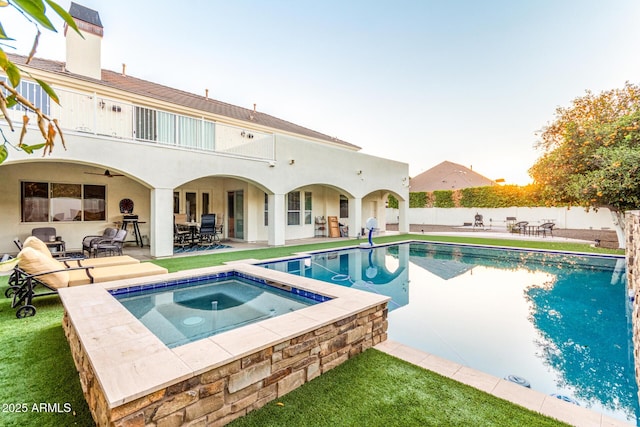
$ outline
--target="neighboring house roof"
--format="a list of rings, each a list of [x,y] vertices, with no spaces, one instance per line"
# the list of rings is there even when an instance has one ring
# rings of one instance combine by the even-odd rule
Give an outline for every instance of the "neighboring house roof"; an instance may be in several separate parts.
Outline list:
[[[186,107],[195,109],[257,125],[265,126],[271,128],[340,145],[353,150],[359,150],[361,147],[264,113],[255,111],[158,84],[113,71],[103,69],[101,81],[92,78],[68,72],[65,68],[65,62],[36,58],[32,58],[28,66],[40,70],[106,86],[123,91]],[[24,65],[27,57],[13,54],[7,54],[10,60],[17,64]]]
[[[466,167],[449,161],[445,161],[420,174],[410,180],[410,192],[427,192],[439,190],[450,190],[474,187],[491,186],[496,184],[494,181],[481,175]]]

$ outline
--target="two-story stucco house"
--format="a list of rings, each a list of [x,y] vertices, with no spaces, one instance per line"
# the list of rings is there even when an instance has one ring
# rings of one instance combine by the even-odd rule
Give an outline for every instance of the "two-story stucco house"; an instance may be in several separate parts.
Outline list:
[[[120,73],[101,69],[100,52],[103,28],[97,12],[72,3],[70,12],[84,35],[84,40],[73,31],[66,31],[66,62],[34,58],[27,66],[24,56],[8,55],[25,71],[19,91],[45,113],[58,119],[65,134],[66,150],[58,143],[52,153],[43,158],[40,151],[31,155],[11,149],[8,159],[0,165],[0,253],[16,252],[12,239],[25,239],[35,227],[54,226],[67,243],[67,250],[80,249],[83,236],[97,234],[121,221],[132,203],[144,243],[149,245],[151,256],[161,257],[173,255],[173,220],[176,212],[198,221],[202,214],[216,213],[224,224],[224,237],[232,241],[262,241],[272,245],[284,245],[288,240],[315,236],[318,232],[315,217],[337,216],[355,238],[368,217],[377,217],[380,230],[384,230],[385,204],[388,193],[401,200],[400,231],[407,232],[406,214],[408,206],[408,164],[359,153],[359,147],[250,108],[246,109],[194,94],[128,76],[124,66]],[[31,77],[47,81],[59,96],[61,105],[52,102]],[[24,143],[33,144],[43,143],[33,117]],[[0,128],[10,141],[17,144],[19,131],[12,134],[3,119]],[[10,113],[15,123],[22,123],[22,115],[34,115],[15,107]]]

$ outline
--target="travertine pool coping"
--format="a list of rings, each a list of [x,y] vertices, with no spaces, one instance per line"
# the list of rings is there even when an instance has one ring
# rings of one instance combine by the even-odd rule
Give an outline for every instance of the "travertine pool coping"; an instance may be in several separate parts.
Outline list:
[[[59,294],[70,321],[74,326],[110,407],[113,408],[263,349],[387,302],[390,298],[383,296],[241,263],[229,265],[188,270],[156,276],[60,289]],[[319,294],[329,296],[333,299],[287,314],[252,324],[170,349],[163,343],[110,294],[107,290],[207,275],[233,270],[257,277],[284,283]]]
[[[392,340],[387,340],[373,347],[376,349],[475,388],[529,409],[575,426],[612,427],[627,427],[631,424],[624,421],[612,418],[595,411],[566,402],[541,392],[518,385],[514,383],[417,349],[402,344]]]

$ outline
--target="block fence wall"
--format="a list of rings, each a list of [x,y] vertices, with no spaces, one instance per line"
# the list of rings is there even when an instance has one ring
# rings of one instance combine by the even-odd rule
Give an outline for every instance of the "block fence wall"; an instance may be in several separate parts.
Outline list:
[[[289,339],[176,383],[151,392],[147,395],[113,408],[109,407],[101,387],[74,327],[65,312],[63,325],[76,367],[79,372],[82,389],[97,426],[128,427],[168,427],[188,425],[222,426],[280,397],[386,339],[388,309],[386,303],[293,338]]]
[[[556,228],[567,229],[592,229],[596,230],[605,229],[615,230],[614,221],[610,210],[606,208],[601,208],[596,211],[592,210],[587,212],[584,208],[578,207],[567,208],[563,207],[512,207],[508,208],[409,208],[408,213],[408,224],[415,224],[457,226],[461,226],[465,223],[473,222],[476,213],[483,215],[485,226],[506,227],[506,217],[515,217],[519,221],[528,221],[533,224],[537,224],[551,220],[556,223]],[[386,224],[397,224],[399,213],[398,209],[386,208]]]
[[[634,297],[632,316],[632,322],[636,381],[640,384],[640,211],[626,211],[625,216],[626,256],[628,287],[629,285],[629,295]]]

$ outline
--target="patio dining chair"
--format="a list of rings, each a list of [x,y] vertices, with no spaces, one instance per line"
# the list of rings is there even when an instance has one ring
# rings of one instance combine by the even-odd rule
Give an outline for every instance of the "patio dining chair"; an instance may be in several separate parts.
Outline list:
[[[521,222],[517,222],[512,226],[510,231],[513,233],[524,234],[525,234],[527,229],[528,223],[528,221],[519,221]]]
[[[186,215],[182,214],[183,218],[179,218],[177,214],[174,214],[174,222],[173,226],[174,234],[174,246],[186,246],[189,242],[189,238],[191,237],[192,233],[190,229],[184,226],[184,222],[186,222]]]
[[[216,214],[203,214],[201,217],[200,230],[199,234],[200,236],[199,240],[201,245],[202,243],[210,244],[214,242],[220,240],[218,235],[216,231]]]
[[[553,229],[555,225],[555,224],[551,222],[547,222],[540,225],[537,229],[537,235],[542,234],[543,237],[547,237],[546,236],[548,232],[552,238],[553,236]]]

